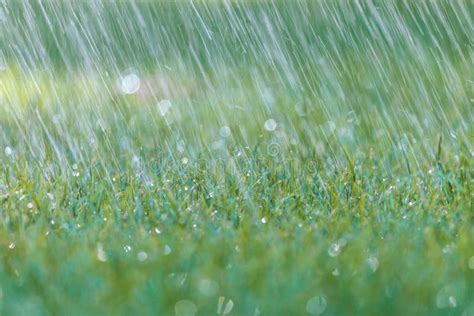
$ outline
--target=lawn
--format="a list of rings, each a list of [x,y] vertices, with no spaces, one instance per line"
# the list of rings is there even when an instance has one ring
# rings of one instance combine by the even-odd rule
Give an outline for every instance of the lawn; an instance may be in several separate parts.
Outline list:
[[[6,1],[0,1],[0,314],[5,315],[379,315],[474,315],[474,218],[473,201],[474,5],[472,1],[184,1]]]

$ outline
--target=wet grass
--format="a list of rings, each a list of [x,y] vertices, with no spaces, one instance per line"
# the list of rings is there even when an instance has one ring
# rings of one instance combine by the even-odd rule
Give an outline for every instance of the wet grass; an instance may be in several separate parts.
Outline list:
[[[163,3],[104,3],[108,10],[84,3],[51,2],[43,4],[7,3],[2,27],[11,31],[0,38],[6,49],[0,56],[0,296],[0,314],[21,314],[294,315],[472,315],[474,311],[474,246],[472,113],[472,42],[468,36],[470,2],[361,3],[331,2],[287,4],[275,2],[196,5]],[[141,80],[136,92],[130,82],[132,74]],[[203,40],[212,32],[214,41]],[[27,18],[35,12],[36,22]]]

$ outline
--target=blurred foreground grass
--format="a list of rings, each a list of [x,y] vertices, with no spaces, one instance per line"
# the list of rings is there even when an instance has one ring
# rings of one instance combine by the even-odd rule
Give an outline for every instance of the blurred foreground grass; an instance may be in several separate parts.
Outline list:
[[[474,249],[472,113],[472,1],[264,2],[120,2],[0,1],[0,193],[0,314],[42,314],[275,315],[323,314],[328,315],[474,315]]]

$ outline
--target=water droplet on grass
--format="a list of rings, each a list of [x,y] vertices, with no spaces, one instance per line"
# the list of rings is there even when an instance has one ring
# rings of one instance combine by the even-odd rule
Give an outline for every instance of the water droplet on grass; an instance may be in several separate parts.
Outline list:
[[[469,269],[474,270],[474,256],[473,256],[471,257],[470,257],[468,261],[468,265]]]
[[[210,279],[200,279],[198,285],[198,289],[201,294],[205,296],[210,297],[214,296],[218,291],[219,287],[217,283],[214,281]]]
[[[457,306],[457,302],[456,297],[452,295],[450,286],[446,286],[441,289],[437,294],[436,299],[436,306],[441,309],[449,307],[455,307]]]
[[[176,316],[191,316],[195,315],[197,311],[197,307],[196,306],[192,301],[188,300],[179,300],[175,305],[175,310]]]
[[[107,261],[107,257],[105,252],[101,244],[98,244],[97,247],[97,259],[102,262],[106,262]]]
[[[331,245],[328,250],[328,254],[332,257],[334,257],[338,256],[341,250],[341,245],[339,243],[335,243]]]
[[[137,259],[141,262],[145,261],[146,259],[147,261],[148,255],[146,252],[142,251],[140,251],[137,255]]]
[[[226,315],[230,314],[231,310],[232,311],[234,304],[232,300],[230,298],[228,302],[226,305],[222,314],[222,315]]]
[[[169,245],[165,245],[164,249],[164,253],[165,255],[169,255],[170,254],[172,250],[170,246]]]
[[[457,306],[457,301],[455,297],[453,296],[449,296],[448,300],[449,306],[453,308]]]
[[[224,304],[225,297],[224,296],[220,296],[218,299],[217,314],[221,314],[223,304]]]
[[[376,272],[379,266],[379,263],[378,258],[372,255],[368,257],[367,262],[368,265],[372,272]]]
[[[311,314],[314,315],[321,315],[325,311],[327,306],[327,302],[325,297],[321,295],[319,295],[313,297],[307,301],[306,307],[306,311]]]

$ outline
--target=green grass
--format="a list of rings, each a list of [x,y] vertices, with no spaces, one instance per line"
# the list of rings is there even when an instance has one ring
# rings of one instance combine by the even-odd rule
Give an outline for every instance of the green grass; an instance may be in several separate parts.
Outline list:
[[[474,315],[474,276],[473,147],[473,98],[472,1],[355,2],[333,1],[197,3],[172,2],[84,2],[48,1],[44,3],[8,1],[0,5],[0,315],[94,314],[215,315],[228,307],[229,315]],[[142,79],[139,91],[126,95],[119,90],[120,78],[132,72]],[[264,127],[269,118],[277,122],[274,131]]]

